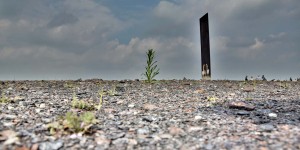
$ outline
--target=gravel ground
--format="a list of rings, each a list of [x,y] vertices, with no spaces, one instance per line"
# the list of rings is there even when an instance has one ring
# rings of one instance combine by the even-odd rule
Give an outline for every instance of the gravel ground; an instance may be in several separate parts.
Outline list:
[[[0,149],[38,150],[77,149],[95,149],[99,150],[106,149],[145,149],[149,150],[158,149],[164,150],[173,149],[234,149],[238,150],[249,149],[259,149],[263,150],[270,149],[300,149],[300,82],[280,81],[209,81],[187,80],[160,80],[151,85],[138,80],[108,81],[97,79],[90,80],[62,81],[0,81],[1,101],[8,100],[0,104]],[[61,130],[57,129],[53,132],[48,128],[49,124],[59,121],[68,112],[73,112],[79,115],[88,111],[94,113],[98,122],[93,123],[82,132],[77,133],[64,126]],[[75,96],[88,104],[98,104],[100,99],[99,91],[103,90],[102,105],[101,110],[90,110],[74,108],[71,103]]]

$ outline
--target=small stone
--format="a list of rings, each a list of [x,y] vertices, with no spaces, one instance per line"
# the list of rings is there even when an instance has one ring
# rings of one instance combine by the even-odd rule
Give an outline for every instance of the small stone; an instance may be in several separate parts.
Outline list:
[[[194,119],[196,121],[203,120],[203,117],[201,116],[195,116]]]
[[[26,103],[24,101],[20,101],[19,104],[19,106],[23,106],[22,107],[26,106]]]
[[[33,143],[37,143],[42,140],[38,137],[34,135],[33,134],[31,142]]]
[[[124,100],[119,100],[115,103],[118,104],[123,104],[124,102]]]
[[[2,122],[3,124],[3,126],[10,127],[14,126],[15,124],[12,122]]]
[[[128,142],[128,138],[120,138],[118,139],[117,139],[113,141],[112,140],[112,144],[117,145],[127,144]]]
[[[47,118],[42,118],[41,120],[45,123],[50,123],[52,120],[53,119]]]
[[[140,111],[134,110],[130,110],[130,112],[134,115],[136,115],[140,113]],[[151,118],[154,119],[153,121],[157,119],[155,118]]]
[[[114,115],[112,114],[108,114],[108,118],[111,119],[115,118],[114,117]]]
[[[242,110],[239,111],[235,114],[240,115],[250,115],[250,112]]]
[[[135,105],[133,104],[129,104],[128,107],[131,108],[135,107]]]
[[[8,110],[13,110],[15,108],[11,106],[7,106]]]
[[[125,133],[124,132],[120,132],[118,133],[114,133],[107,137],[110,139],[113,140],[124,137],[125,135]]]
[[[277,118],[277,114],[273,113],[269,113],[268,116],[273,119],[276,119]]]
[[[39,146],[37,143],[32,145],[30,150],[38,150]]]
[[[18,135],[21,136],[32,136],[32,133],[31,133],[26,130],[22,130],[18,132]]]
[[[206,91],[203,89],[198,89],[196,90],[192,93],[198,94],[202,94]]]
[[[94,145],[90,145],[86,148],[89,149],[95,149],[95,146]]]
[[[5,131],[0,131],[0,141],[5,141],[5,142],[1,144],[5,145],[9,145],[14,143],[19,144],[19,140],[18,136],[16,132],[12,130],[3,130]]]
[[[118,82],[121,83],[123,84],[126,83],[126,80],[122,80]]]
[[[69,136],[69,138],[74,139],[78,138],[77,134],[73,134]]]
[[[140,128],[138,129],[137,130],[137,134],[146,134],[150,133],[149,129],[145,128]]]
[[[229,96],[235,96],[237,94],[233,93],[230,93]]]
[[[182,84],[186,85],[192,85],[192,83],[186,82]]]
[[[162,139],[168,139],[172,138],[172,135],[170,134],[162,134],[158,136]]]
[[[190,132],[194,132],[202,130],[203,128],[199,126],[192,126],[188,128],[187,131]]]
[[[250,92],[254,91],[254,87],[250,86],[248,86],[244,88],[243,91],[246,92]]]
[[[213,149],[214,146],[211,144],[207,144],[206,146],[205,144],[205,149],[209,150]]]
[[[157,121],[157,118],[150,116],[146,116],[142,118],[142,121],[151,122],[155,121],[156,119]]]
[[[163,92],[168,92],[170,91],[166,88],[164,88],[160,91]]]
[[[184,133],[184,132],[181,128],[175,127],[169,127],[168,129],[170,134],[174,136],[179,135]]]
[[[84,146],[87,140],[87,138],[83,137],[80,138],[80,143],[78,143],[82,146]]]
[[[5,117],[3,118],[6,118],[8,120],[12,120],[18,117],[16,115],[12,115],[8,114],[3,116]]]
[[[256,112],[256,113],[261,114],[263,115],[268,114],[272,112],[270,109],[258,109]]]
[[[63,147],[64,143],[63,141],[59,140],[60,141],[52,142],[45,142],[40,144],[39,149],[42,150],[57,150]]]
[[[104,112],[107,113],[112,114],[110,113],[115,113],[116,112],[115,109],[109,108],[104,109]]]
[[[115,92],[125,92],[126,90],[124,86],[116,86],[115,90],[117,91]]]
[[[36,111],[36,113],[42,112],[40,111],[42,110],[38,108],[34,110]]]
[[[15,103],[25,100],[25,98],[23,97],[17,96],[13,98],[13,100]]]
[[[152,110],[157,109],[157,106],[152,104],[144,104],[143,108],[146,110]]]
[[[47,105],[43,103],[41,104],[40,104],[39,108],[44,109],[46,106]]]
[[[137,145],[139,143],[134,139],[128,139],[128,144],[131,145]]]
[[[115,93],[114,96],[122,96],[122,94],[120,93]]]
[[[96,136],[95,141],[97,144],[108,148],[111,141],[112,140],[107,139],[104,137],[97,137]]]
[[[266,118],[255,118],[254,121],[255,124],[265,124],[270,122],[270,119]]]
[[[153,141],[155,141],[156,142],[161,140],[161,139],[160,135],[152,135]]]
[[[259,126],[260,130],[266,132],[270,132],[276,129],[275,128],[273,125],[269,124],[264,124]]]

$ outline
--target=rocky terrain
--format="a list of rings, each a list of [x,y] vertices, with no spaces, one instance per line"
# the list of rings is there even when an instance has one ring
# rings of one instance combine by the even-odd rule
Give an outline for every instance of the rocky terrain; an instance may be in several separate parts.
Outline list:
[[[1,98],[0,103],[0,149],[38,150],[79,149],[95,149],[99,150],[110,149],[143,149],[150,150],[159,149],[163,150],[174,149],[188,150],[199,149],[234,149],[238,150],[249,149],[273,150],[280,149],[300,149],[300,82],[280,81],[228,81],[162,80],[149,84],[137,80],[111,81],[105,81],[98,79],[90,80],[62,81],[0,81]],[[90,112],[96,117],[89,122],[81,122],[73,116],[75,124],[71,124],[67,117],[68,111],[78,116],[86,112]],[[74,104],[75,100],[85,103],[80,107]]]

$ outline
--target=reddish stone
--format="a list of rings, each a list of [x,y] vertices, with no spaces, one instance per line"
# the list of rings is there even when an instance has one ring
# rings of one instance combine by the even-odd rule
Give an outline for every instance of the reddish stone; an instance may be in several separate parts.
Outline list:
[[[256,108],[255,107],[249,104],[247,104],[243,102],[232,102],[228,104],[229,108],[232,109],[238,109],[243,110],[252,111]]]

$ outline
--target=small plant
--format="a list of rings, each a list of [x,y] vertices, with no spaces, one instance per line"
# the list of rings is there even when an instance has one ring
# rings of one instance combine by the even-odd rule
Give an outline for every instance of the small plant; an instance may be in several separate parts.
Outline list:
[[[91,112],[85,112],[87,113],[83,113],[80,117],[80,119],[85,125],[92,124],[93,124],[97,122],[93,113]]]
[[[70,82],[66,82],[63,86],[66,88],[74,89],[75,87],[74,83]]]
[[[65,119],[63,123],[65,127],[66,127],[70,130],[77,133],[78,132],[83,131],[83,129],[81,127],[81,121],[79,117],[75,114],[72,112],[67,112],[65,116]]]
[[[213,97],[207,97],[208,101],[214,101],[218,99],[219,98]]]
[[[245,100],[250,101],[254,99],[251,97],[246,97]]]
[[[147,53],[146,52],[147,56],[147,66],[145,67],[146,71],[143,75],[147,78],[146,82],[151,83],[152,83],[155,76],[159,74],[159,68],[158,70],[157,65],[154,64],[158,62],[156,61],[154,61],[155,53],[156,52],[152,49],[149,49]]]
[[[101,91],[100,89],[98,93],[100,97],[99,99],[99,103],[96,107],[97,110],[100,110],[102,106],[103,100],[103,94],[104,96],[103,87]]]
[[[47,127],[50,131],[51,134],[54,134],[60,132],[74,133],[78,133],[83,132],[81,133],[86,133],[90,127],[94,124],[98,122],[95,118],[94,114],[90,112],[86,112],[82,114],[79,116],[76,114],[72,112],[68,112],[56,122],[51,123],[47,125]]]
[[[287,82],[281,81],[280,82],[280,88],[288,89],[290,86]]]
[[[76,95],[75,94],[74,92],[73,94],[72,100],[71,104],[72,102],[72,107],[74,107],[74,109],[77,105],[79,101]]]
[[[257,82],[256,80],[253,80],[253,84],[254,88],[253,86],[254,90],[256,88]]]
[[[52,122],[54,123],[47,124],[47,128],[48,128],[51,135],[53,135],[59,131],[63,131],[64,129],[64,127],[58,122]]]
[[[12,101],[6,97],[3,91],[1,95],[0,103],[8,103]]]
[[[73,93],[73,99],[71,103],[72,107],[74,108],[88,110],[96,110],[94,109],[100,110],[102,106],[103,100],[103,95],[105,95],[105,92],[103,91],[103,87],[98,93],[100,97],[99,98],[99,104],[92,103],[88,103],[83,100],[79,100],[75,95],[75,93]]]
[[[87,103],[83,100],[79,100],[75,95],[75,93],[73,93],[73,99],[71,103],[72,107],[75,108],[89,110],[93,110],[94,108],[93,104],[89,104]]]
[[[114,87],[106,93],[108,93],[108,95],[113,96],[116,94],[116,86],[112,86]]]

